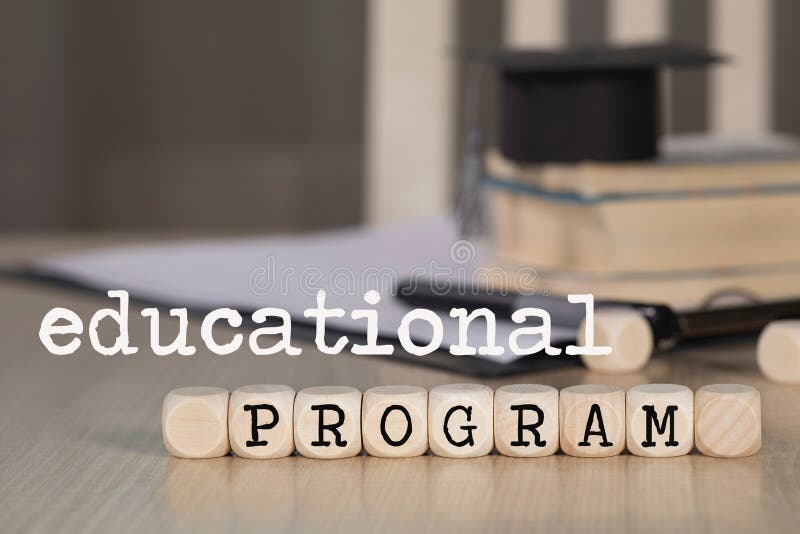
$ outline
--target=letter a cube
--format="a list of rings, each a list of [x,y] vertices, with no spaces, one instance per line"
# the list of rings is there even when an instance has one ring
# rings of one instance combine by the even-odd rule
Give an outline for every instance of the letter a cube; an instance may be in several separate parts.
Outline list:
[[[625,391],[621,388],[603,385],[578,385],[562,389],[560,393],[560,420],[561,448],[565,454],[581,457],[606,457],[620,454],[625,449]]]

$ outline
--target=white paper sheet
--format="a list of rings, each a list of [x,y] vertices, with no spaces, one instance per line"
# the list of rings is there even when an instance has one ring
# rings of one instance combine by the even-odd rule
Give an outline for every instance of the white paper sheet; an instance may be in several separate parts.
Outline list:
[[[326,308],[339,307],[346,311],[345,317],[327,319],[328,327],[342,333],[365,335],[366,321],[350,319],[351,310],[373,308],[364,302],[363,295],[369,289],[380,291],[383,299],[374,307],[379,312],[379,336],[395,340],[398,326],[411,307],[392,295],[396,282],[415,276],[469,281],[480,263],[479,253],[471,244],[459,239],[455,223],[450,219],[442,218],[419,223],[375,229],[356,229],[321,233],[304,236],[186,241],[153,245],[120,246],[83,253],[50,257],[37,262],[33,267],[37,273],[73,281],[98,290],[125,289],[135,298],[182,307],[201,309],[228,307],[247,312],[264,307],[278,307],[288,311],[294,323],[309,324],[302,311],[316,307],[316,290],[323,289],[327,292]],[[478,356],[502,363],[517,360],[507,347],[509,333],[519,325],[497,320],[497,344],[504,347],[505,354],[498,356]],[[445,351],[458,340],[457,320],[439,312],[444,325],[444,336],[441,346]],[[418,320],[411,331],[411,338],[420,345],[431,341],[430,327]],[[469,343],[476,347],[485,343],[485,328],[479,319],[470,328]],[[571,342],[575,337],[574,329],[553,327],[552,343]],[[532,336],[525,341],[536,342]]]

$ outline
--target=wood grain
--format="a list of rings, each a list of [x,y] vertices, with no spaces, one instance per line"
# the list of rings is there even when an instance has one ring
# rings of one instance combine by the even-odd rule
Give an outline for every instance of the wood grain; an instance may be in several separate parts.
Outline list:
[[[0,279],[0,528],[3,532],[100,531],[126,532],[167,531],[187,532],[295,528],[357,531],[439,531],[443,529],[578,532],[592,531],[703,532],[793,531],[800,520],[800,465],[797,444],[800,440],[800,388],[766,381],[756,369],[754,338],[732,339],[684,348],[666,357],[655,357],[644,371],[631,375],[600,375],[577,367],[483,382],[493,388],[512,383],[543,383],[559,388],[579,383],[607,383],[626,388],[649,382],[685,384],[693,389],[711,383],[741,383],[756,386],[763,396],[763,447],[755,456],[724,461],[694,453],[676,458],[648,459],[627,454],[599,459],[574,458],[561,454],[531,460],[492,455],[460,461],[428,455],[403,459],[360,457],[322,461],[295,456],[263,462],[230,456],[209,460],[171,459],[161,442],[160,415],[164,395],[174,387],[210,384],[232,389],[254,382],[285,383],[297,389],[318,384],[350,385],[362,390],[383,384],[413,384],[425,387],[470,380],[462,376],[376,358],[320,355],[305,345],[302,357],[235,355],[221,358],[200,349],[193,357],[156,357],[142,350],[131,357],[105,358],[84,347],[73,357],[48,355],[35,337],[41,317],[54,306],[68,306],[85,318],[107,302],[105,298],[37,284]],[[67,246],[60,240],[42,238],[10,247],[0,238],[0,261],[21,259]],[[148,344],[148,323],[132,314],[131,339],[142,346]],[[189,334],[197,340],[200,326],[192,321]],[[175,332],[163,325],[163,336]]]
[[[162,434],[165,446],[172,455],[183,458],[210,459],[226,455],[231,451],[228,435],[228,415],[229,391],[224,388],[195,386],[174,389],[168,393],[164,400],[162,412]]]
[[[758,390],[748,385],[738,384],[710,384],[698,389],[695,396],[695,442],[698,450],[706,455],[724,458],[739,458],[757,453],[762,444],[761,411],[761,398]]]

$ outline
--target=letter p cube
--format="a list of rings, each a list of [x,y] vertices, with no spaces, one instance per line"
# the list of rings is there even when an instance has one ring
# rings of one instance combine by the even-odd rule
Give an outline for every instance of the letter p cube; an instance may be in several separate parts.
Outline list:
[[[293,424],[293,412],[295,392],[291,387],[280,385],[251,385],[238,388],[231,395],[229,405],[228,424],[231,447],[238,457],[258,459],[278,458],[288,456],[294,452]]]

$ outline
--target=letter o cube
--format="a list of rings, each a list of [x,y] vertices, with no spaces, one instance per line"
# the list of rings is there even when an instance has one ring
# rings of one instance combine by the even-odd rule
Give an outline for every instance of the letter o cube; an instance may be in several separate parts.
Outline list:
[[[525,384],[506,385],[496,389],[494,397],[494,430],[495,448],[503,455],[518,457],[539,457],[553,454],[559,450],[559,394],[557,389],[547,385]]]
[[[625,391],[621,388],[604,385],[578,385],[562,389],[560,393],[560,445],[563,452],[568,455],[582,457],[606,457],[620,454],[625,447]]]
[[[229,393],[225,388],[211,387],[185,387],[171,390],[164,399],[162,411],[162,432],[164,443],[170,454],[183,458],[211,458],[223,456],[230,452],[228,433],[228,407]]]
[[[411,457],[421,455],[428,451],[428,423],[427,419],[428,403],[428,391],[421,387],[397,385],[373,387],[364,392],[362,406],[362,432],[363,446],[368,454],[379,457]]]
[[[361,413],[362,393],[355,388],[343,386],[321,386],[303,389],[297,393],[295,400],[294,415],[294,433],[295,447],[300,454],[310,458],[331,459],[352,457],[358,455],[362,450],[361,427]]]
[[[429,394],[428,427],[430,449],[436,455],[454,458],[467,458],[483,456],[491,452],[493,445],[493,390],[487,386],[475,384],[450,384],[433,388]]]
[[[290,387],[282,385],[247,385],[233,391],[230,398],[228,418],[229,436],[231,447],[238,457],[255,459],[265,459],[286,457],[294,452],[293,417],[295,391]]]
[[[698,450],[703,454],[716,457],[731,458],[748,456],[757,452],[761,446],[761,403],[759,391],[750,386],[735,384],[715,384],[701,387],[695,393],[695,440]]]
[[[628,390],[626,401],[626,422],[627,449],[631,454],[648,457],[671,457],[687,454],[691,451],[694,441],[694,395],[691,389],[681,385],[669,384],[647,384],[633,387]]]

